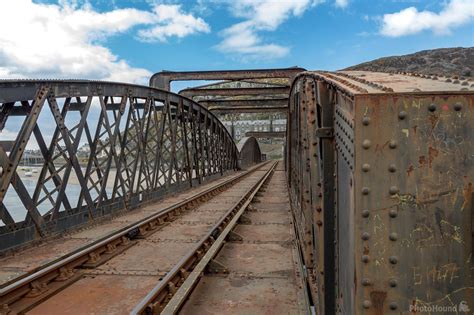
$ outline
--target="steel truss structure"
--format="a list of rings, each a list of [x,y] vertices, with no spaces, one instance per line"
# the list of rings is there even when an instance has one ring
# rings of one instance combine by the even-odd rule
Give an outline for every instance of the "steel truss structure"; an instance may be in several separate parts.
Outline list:
[[[288,100],[289,86],[294,77],[305,69],[295,67],[290,68],[249,70],[192,71],[178,72],[164,71],[154,74],[150,80],[150,86],[152,86],[169,90],[171,81],[196,80],[221,80],[219,82],[182,90],[178,94],[186,96],[196,101],[215,113],[223,114],[236,113],[286,113],[288,109]],[[244,87],[240,86],[244,83]]]
[[[135,85],[92,81],[29,81],[0,81],[0,131],[14,133],[14,140],[0,142],[0,251],[16,247],[43,237],[53,235],[103,216],[129,210],[158,199],[171,192],[185,189],[237,168],[238,152],[230,134],[216,117],[202,106],[191,100],[176,94],[153,88]],[[20,173],[24,153],[28,146],[37,147],[43,161],[31,179],[26,180]],[[21,218],[14,208],[20,204],[23,212]]]
[[[299,73],[306,70],[298,67],[290,67],[292,68],[270,69],[248,70],[234,70],[200,71],[184,71],[180,72],[170,71],[162,71],[153,75],[150,79],[150,86],[156,87],[161,89],[170,90],[170,83],[173,81],[207,80],[230,80],[234,81],[250,79],[286,78],[290,80]]]

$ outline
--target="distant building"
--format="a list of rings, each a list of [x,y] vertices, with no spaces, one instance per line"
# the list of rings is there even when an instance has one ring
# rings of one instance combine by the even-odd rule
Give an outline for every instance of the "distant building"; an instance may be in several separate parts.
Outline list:
[[[235,140],[239,140],[244,137],[247,131],[286,131],[286,119],[276,119],[274,120],[240,120],[232,121],[228,120],[222,121],[227,130],[232,134]]]

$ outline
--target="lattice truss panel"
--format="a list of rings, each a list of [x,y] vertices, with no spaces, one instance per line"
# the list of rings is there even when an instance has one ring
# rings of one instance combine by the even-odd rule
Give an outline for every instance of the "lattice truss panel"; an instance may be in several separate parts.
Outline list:
[[[208,177],[220,175],[237,167],[237,150],[229,134],[215,116],[193,101],[171,93],[147,87],[100,82],[78,81],[67,82],[63,81],[3,81],[0,85],[0,234],[5,235],[24,229],[30,229],[23,235],[25,240],[59,231],[111,212],[133,208],[144,202],[158,198],[169,192],[187,188],[199,184]]]

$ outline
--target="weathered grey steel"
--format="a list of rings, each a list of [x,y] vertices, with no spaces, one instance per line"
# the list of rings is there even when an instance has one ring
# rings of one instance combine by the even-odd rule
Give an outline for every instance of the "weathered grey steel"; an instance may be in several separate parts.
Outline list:
[[[244,137],[238,142],[237,147],[239,154],[239,168],[245,169],[255,164],[262,162],[262,155],[260,147],[258,141],[255,137]]]
[[[271,99],[221,99],[203,100],[198,103],[204,106],[209,110],[216,113],[222,113],[237,112],[248,113],[271,112],[280,112],[284,113],[287,112],[287,108],[288,98],[275,98]]]
[[[135,208],[143,203],[153,201],[168,193],[197,185],[205,179],[215,177],[237,168],[238,152],[230,134],[215,116],[200,105],[179,95],[149,87],[126,84],[90,81],[1,81],[0,86],[0,130],[15,127],[8,122],[12,119],[24,118],[14,142],[0,140],[0,220],[0,252],[87,222],[113,212],[129,210]],[[29,179],[35,181],[33,191],[25,186],[24,179],[19,176],[18,166],[27,145],[36,143],[44,161],[37,178]],[[26,219],[14,220],[6,198],[7,193],[20,200],[27,211]],[[53,117],[48,123],[56,129],[51,135],[45,131],[45,123],[37,120],[41,113]],[[90,149],[86,157],[78,155],[79,146],[86,144]],[[73,176],[76,183],[70,183]],[[71,186],[79,188],[71,191]]]
[[[245,133],[246,138],[247,137],[264,138],[285,138],[286,136],[286,131],[249,131]]]
[[[474,92],[467,80],[393,73],[356,72],[306,72],[298,75],[292,85],[288,117],[287,170],[292,207],[310,287],[318,314],[380,314],[418,312],[425,306],[454,307],[474,305],[473,270],[473,240],[474,124]]]
[[[207,109],[214,113],[226,114],[229,113],[279,113],[286,114],[288,110],[288,106],[265,106],[261,107],[249,106],[214,106]]]
[[[249,88],[189,88],[181,90],[179,94],[187,97],[192,98],[196,96],[232,96],[253,95],[257,95],[261,96],[287,94],[289,93],[289,87],[253,87]]]
[[[154,74],[150,79],[150,86],[167,90],[170,90],[170,82],[180,80],[241,80],[250,79],[273,78],[286,78],[290,79],[297,74],[306,70],[298,67],[290,67],[292,68],[272,69],[246,70],[235,70],[213,71],[186,71],[182,72],[164,71]]]

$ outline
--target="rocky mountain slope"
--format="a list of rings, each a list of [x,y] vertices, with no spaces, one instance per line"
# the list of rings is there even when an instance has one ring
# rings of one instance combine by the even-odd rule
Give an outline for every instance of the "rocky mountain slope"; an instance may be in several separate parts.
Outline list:
[[[474,77],[474,47],[464,48],[458,47],[456,48],[445,48],[422,51],[407,55],[386,57],[363,63],[344,69],[345,70],[360,70],[386,72],[394,72],[403,71],[427,74],[433,74],[449,76],[457,76]]]

